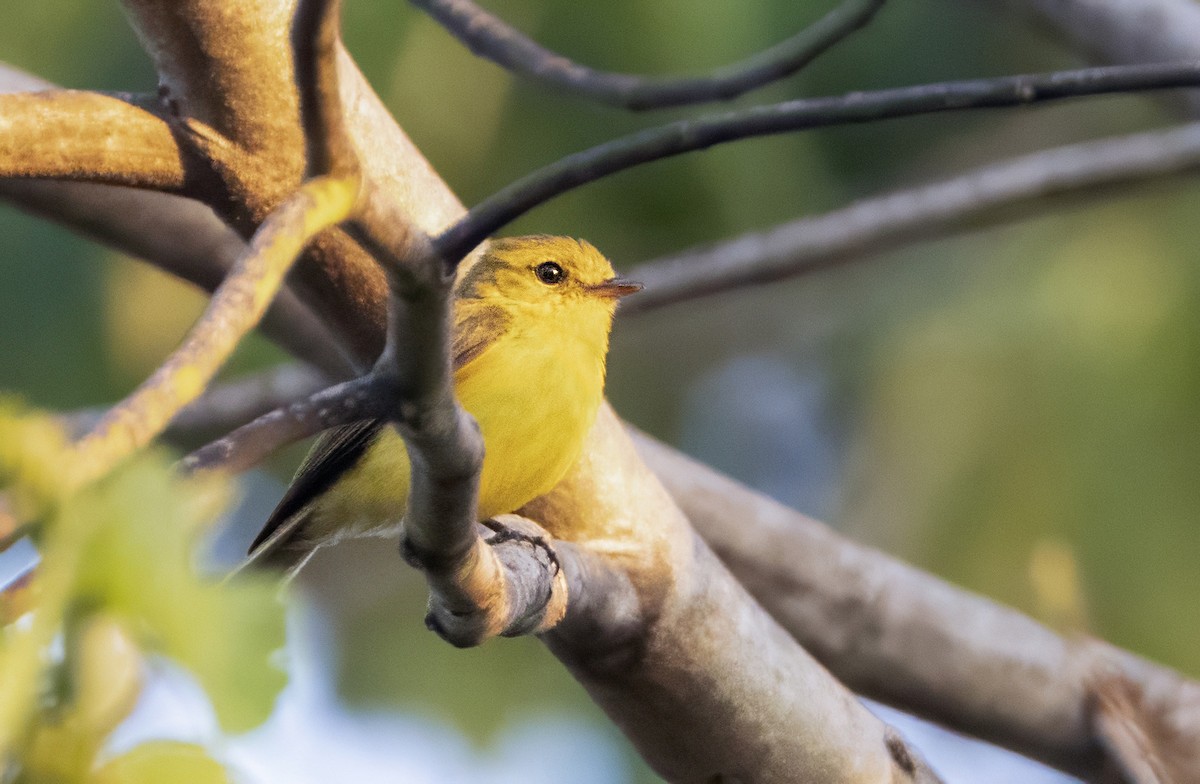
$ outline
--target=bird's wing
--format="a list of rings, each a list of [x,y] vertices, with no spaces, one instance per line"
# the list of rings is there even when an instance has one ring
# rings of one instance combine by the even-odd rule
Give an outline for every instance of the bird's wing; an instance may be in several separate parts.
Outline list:
[[[451,355],[455,372],[464,367],[483,353],[491,344],[508,330],[512,318],[500,307],[481,305],[469,307],[461,306],[457,308],[451,347]]]
[[[304,507],[327,490],[363,456],[385,425],[384,420],[374,419],[334,428],[321,435],[298,470],[286,492],[249,548],[249,554],[257,561],[286,545],[292,535],[304,522],[302,512]],[[506,331],[510,317],[499,307],[477,306],[457,309],[451,349],[454,371],[465,366],[482,354],[492,342]]]
[[[374,440],[385,424],[383,420],[374,419],[334,428],[321,435],[301,465],[284,495],[249,548],[250,555],[259,555],[260,546],[274,551],[289,539],[281,529],[286,525],[293,528],[300,522],[298,513],[314,498],[327,490],[341,476],[354,465]]]

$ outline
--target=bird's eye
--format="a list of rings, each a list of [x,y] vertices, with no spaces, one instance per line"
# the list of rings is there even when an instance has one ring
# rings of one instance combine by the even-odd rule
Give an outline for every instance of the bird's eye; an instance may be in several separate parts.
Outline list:
[[[535,267],[534,272],[538,279],[543,283],[549,285],[556,285],[562,282],[565,277],[565,273],[560,265],[552,261],[547,261],[541,263]]]

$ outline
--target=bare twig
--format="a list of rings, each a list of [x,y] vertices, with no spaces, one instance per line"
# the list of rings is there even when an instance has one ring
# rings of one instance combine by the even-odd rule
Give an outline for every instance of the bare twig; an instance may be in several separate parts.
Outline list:
[[[207,292],[215,290],[246,247],[246,243],[206,207],[193,200],[144,190],[88,183],[41,180],[0,180],[0,197],[31,214],[59,223],[93,240],[146,261]],[[291,290],[281,289],[258,328],[283,348],[337,377],[348,375],[354,367],[326,329]]]
[[[130,97],[71,90],[50,90],[42,92],[0,94],[0,177],[31,177],[65,179],[132,186],[170,192],[199,188],[195,175],[190,176],[186,161],[167,122],[141,106]]]
[[[1107,765],[1091,721],[1094,677],[1097,672],[1119,673],[1178,739],[1193,739],[1179,747],[1194,751],[1200,732],[1200,685],[1170,670],[1101,643],[1065,640],[1023,614],[949,584],[876,551],[844,539],[826,526],[787,508],[636,432],[637,448],[697,528],[744,585],[793,636],[855,691],[1015,750],[1087,778],[1095,778]]]
[[[1002,7],[1021,14],[1031,16],[1088,59],[1098,63],[1137,63],[1192,59],[1200,55],[1200,7],[1190,0],[985,0],[988,4]],[[1200,94],[1186,93],[1193,117],[1200,109]]]
[[[1116,92],[1131,92],[1200,85],[1200,60],[1181,63],[1111,67],[931,84],[780,103],[671,123],[627,136],[563,158],[507,186],[473,207],[465,218],[436,238],[435,248],[439,255],[451,262],[463,256],[492,233],[534,207],[573,188],[640,164],[745,138],[845,124],[860,123],[937,112],[1022,105]]]
[[[185,407],[172,420],[166,433],[186,436],[201,433],[227,433],[277,408],[285,408],[314,394],[329,386],[330,380],[312,367],[299,363],[280,365],[261,372],[249,374],[221,383],[215,383],[207,388],[203,395]],[[58,418],[69,435],[82,436],[96,425],[109,408],[105,406],[81,409],[60,414]]]
[[[820,216],[805,218],[707,247],[648,262],[630,271],[630,275],[646,284],[645,291],[622,306],[624,316],[745,286],[762,284],[863,258],[885,248],[891,250],[906,242],[953,233],[989,222],[1019,218],[1032,208],[1043,208],[1047,199],[1068,194],[1093,197],[1099,189],[1136,184],[1200,168],[1200,123],[1170,129],[1060,147],[981,167],[948,180],[869,198]]]
[[[92,432],[77,444],[73,481],[81,484],[91,480],[159,434],[178,410],[198,397],[240,340],[262,316],[298,253],[313,236],[347,218],[357,192],[357,182],[333,178],[319,178],[303,185],[292,198],[286,201],[256,234],[245,255],[214,294],[208,308],[180,346],[164,364],[130,396],[110,410]]]
[[[184,473],[215,470],[235,473],[248,470],[282,447],[330,428],[384,415],[391,409],[386,393],[372,376],[364,376],[314,393],[303,399],[274,408],[188,455],[179,466]]]
[[[474,53],[525,77],[597,102],[637,111],[731,99],[795,73],[856,30],[868,24],[885,0],[845,0],[815,23],[794,36],[743,61],[719,69],[706,76],[678,78],[656,78],[596,70],[574,62],[543,47],[496,16],[477,6],[472,0],[410,0],[428,13]]]

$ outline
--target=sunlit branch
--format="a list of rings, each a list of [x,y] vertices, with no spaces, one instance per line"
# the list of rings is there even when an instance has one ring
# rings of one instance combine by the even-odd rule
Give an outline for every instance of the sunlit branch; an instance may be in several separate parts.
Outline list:
[[[892,250],[905,243],[977,227],[985,223],[1021,218],[1034,209],[1044,209],[1048,199],[1070,195],[1093,198],[1113,195],[1115,186],[1125,187],[1200,168],[1200,124],[1190,124],[1163,131],[1146,132],[1114,139],[1076,144],[1039,152],[988,165],[946,180],[866,199],[822,215],[799,219],[763,232],[749,234],[711,246],[648,262],[630,271],[630,275],[646,285],[645,291],[622,306],[624,316],[743,287],[763,284],[863,258],[881,250]]]
[[[77,446],[71,481],[82,484],[97,477],[160,433],[179,409],[198,397],[243,337],[262,316],[298,253],[313,236],[345,219],[353,205],[357,182],[321,177],[306,184],[276,210],[255,235],[242,259],[237,263],[224,283],[216,290],[206,310],[180,346],[152,376],[122,402],[113,407]]]
[[[409,0],[427,12],[474,53],[527,78],[591,100],[636,111],[731,99],[796,73],[821,54],[870,21],[885,0],[845,0],[818,21],[788,39],[738,63],[722,67],[703,77],[659,78],[596,70],[572,61],[555,52],[546,49],[498,17],[477,6],[472,0]]]
[[[187,162],[166,120],[138,105],[133,99],[92,92],[54,89],[37,92],[0,94],[0,178],[50,178],[132,186],[176,193],[198,185],[189,174]]]
[[[22,210],[73,229],[88,238],[154,264],[174,276],[210,292],[216,288],[245,248],[245,241],[209,209],[193,199],[146,190],[82,182],[36,179],[1,179],[0,197]],[[281,346],[332,373],[347,374],[352,366],[328,331],[289,290],[280,291],[259,327]],[[12,66],[0,62],[0,93],[41,92],[60,89],[55,85]]]
[[[437,237],[434,249],[452,265],[491,234],[534,207],[572,189],[620,171],[653,161],[745,138],[847,124],[860,123],[939,112],[1024,105],[1117,92],[1132,92],[1200,85],[1200,60],[1181,63],[1111,67],[931,84],[848,94],[844,96],[798,100],[675,122],[623,137],[566,157],[508,185],[471,209],[466,217]]]

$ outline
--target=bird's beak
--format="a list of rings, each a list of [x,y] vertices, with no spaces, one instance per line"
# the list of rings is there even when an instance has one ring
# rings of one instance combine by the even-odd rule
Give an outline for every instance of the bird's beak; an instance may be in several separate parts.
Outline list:
[[[600,296],[616,299],[624,297],[642,290],[643,284],[618,276],[616,276],[608,280],[589,286],[588,290]]]

